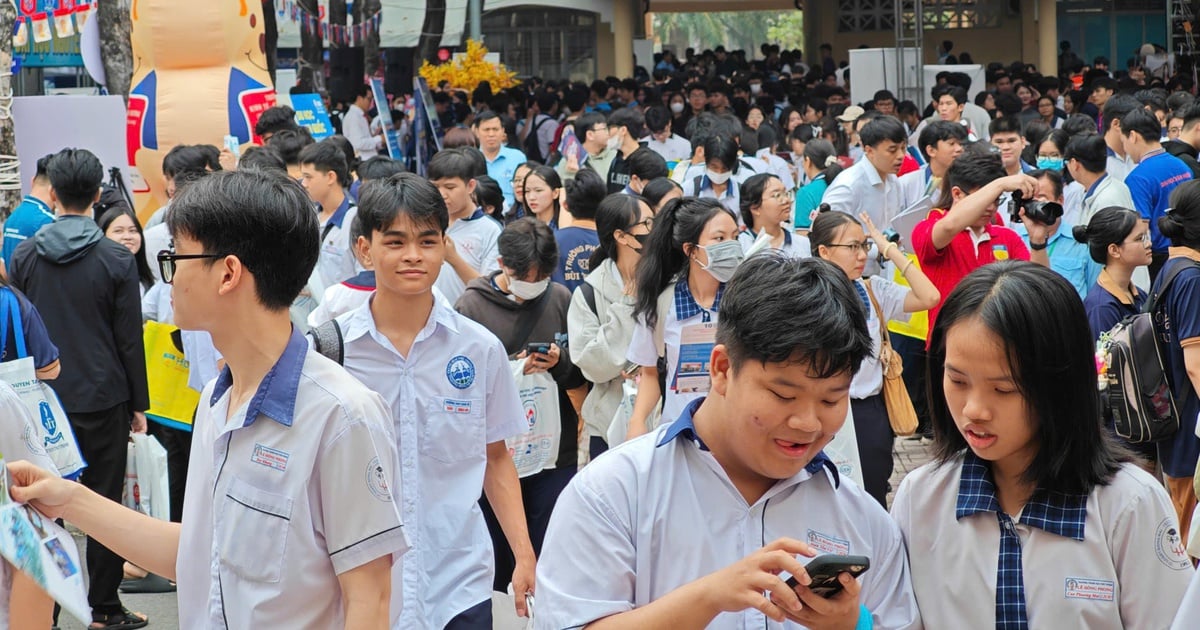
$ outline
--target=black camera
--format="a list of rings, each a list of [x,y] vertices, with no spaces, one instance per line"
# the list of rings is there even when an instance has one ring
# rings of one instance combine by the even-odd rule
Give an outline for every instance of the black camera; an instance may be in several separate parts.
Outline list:
[[[1012,191],[1009,206],[1010,219],[1012,223],[1021,223],[1020,210],[1024,209],[1026,218],[1044,225],[1053,225],[1063,214],[1063,206],[1056,202],[1032,200],[1025,200],[1020,191]]]

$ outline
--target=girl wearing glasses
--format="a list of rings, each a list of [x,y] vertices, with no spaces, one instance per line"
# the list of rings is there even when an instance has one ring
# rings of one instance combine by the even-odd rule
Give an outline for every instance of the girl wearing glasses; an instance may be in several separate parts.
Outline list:
[[[744,252],[748,252],[759,236],[765,233],[770,240],[770,248],[780,250],[793,258],[806,258],[812,256],[808,238],[791,234],[791,220],[793,195],[778,176],[770,173],[753,175],[741,186],[739,203],[742,219],[747,228],[737,235]]]
[[[867,326],[874,344],[871,354],[862,361],[850,387],[851,406],[865,488],[885,509],[888,484],[892,471],[892,447],[894,438],[882,393],[883,373],[878,358],[882,342],[881,332],[891,320],[907,321],[909,313],[928,310],[940,302],[940,292],[919,268],[910,261],[898,245],[887,240],[873,224],[866,214],[861,215],[862,224],[843,212],[827,211],[819,214],[813,222],[809,238],[815,254],[841,268],[854,284],[867,314]],[[878,276],[865,280],[862,276],[873,241],[880,252],[900,270],[910,286],[905,287]]]

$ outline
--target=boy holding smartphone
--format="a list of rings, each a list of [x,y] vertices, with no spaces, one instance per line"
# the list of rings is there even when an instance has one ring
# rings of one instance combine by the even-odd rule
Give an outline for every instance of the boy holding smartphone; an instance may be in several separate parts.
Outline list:
[[[708,397],[692,402],[678,418],[584,467],[560,497],[543,547],[538,578],[539,611],[534,628],[748,627],[767,627],[767,618],[788,628],[909,628],[920,624],[899,529],[882,508],[853,482],[842,478],[821,450],[846,421],[851,376],[871,346],[860,300],[842,272],[822,260],[796,260],[765,252],[743,262],[722,298],[716,344],[711,355],[712,387]],[[872,566],[859,584],[847,573],[837,577],[843,590],[826,599],[808,588],[813,581],[797,557],[820,554],[867,556]],[[796,577],[799,588],[788,587],[786,574]]]

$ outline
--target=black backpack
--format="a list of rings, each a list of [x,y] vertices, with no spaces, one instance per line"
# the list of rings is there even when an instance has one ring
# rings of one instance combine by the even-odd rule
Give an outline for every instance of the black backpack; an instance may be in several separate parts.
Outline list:
[[[545,163],[545,156],[542,155],[540,148],[540,142],[538,138],[538,131],[542,125],[548,122],[552,122],[554,119],[548,115],[541,117],[540,121],[536,121],[522,143],[522,148],[527,160],[541,163]]]
[[[1159,302],[1180,272],[1189,267],[1195,267],[1194,263],[1186,262],[1173,265],[1165,274],[1161,286],[1157,292],[1152,293],[1143,312],[1126,318],[1108,331],[1105,408],[1113,419],[1116,434],[1133,444],[1157,442],[1171,437],[1180,429],[1179,413],[1173,394],[1164,359],[1165,352],[1158,331],[1171,329],[1165,313],[1158,312]]]

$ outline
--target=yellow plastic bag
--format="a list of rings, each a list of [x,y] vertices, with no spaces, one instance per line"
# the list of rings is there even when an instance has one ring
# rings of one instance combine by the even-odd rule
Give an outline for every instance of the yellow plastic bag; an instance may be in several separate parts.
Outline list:
[[[174,326],[157,322],[147,322],[144,326],[144,343],[150,401],[150,409],[145,413],[148,418],[165,425],[190,431],[195,410],[199,401],[199,393],[188,386],[189,364],[172,339],[172,333],[178,329]]]

